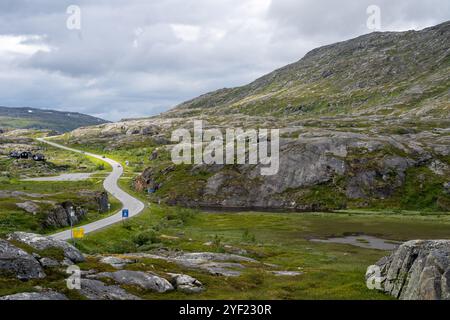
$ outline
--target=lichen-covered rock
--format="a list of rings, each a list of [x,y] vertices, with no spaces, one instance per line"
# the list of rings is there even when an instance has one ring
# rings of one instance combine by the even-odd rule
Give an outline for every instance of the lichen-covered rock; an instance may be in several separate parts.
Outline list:
[[[115,268],[120,269],[124,267],[124,266],[128,264],[133,263],[133,260],[120,258],[118,257],[110,256],[106,256],[108,257],[102,257],[99,261],[102,263],[107,264]]]
[[[28,213],[35,215],[36,214],[40,211],[40,209],[39,205],[32,201],[24,201],[26,202],[16,203],[16,205],[17,207],[23,210]]]
[[[416,240],[407,242],[402,245],[393,253],[390,256],[382,258],[375,266],[369,267],[366,277],[378,281],[381,290],[401,300],[450,300],[450,240]]]
[[[13,275],[21,280],[40,279],[46,276],[41,266],[37,260],[30,254],[6,241],[0,239],[0,272]]]
[[[144,289],[161,293],[173,290],[172,284],[165,279],[156,275],[145,272],[138,271],[120,270],[112,273],[106,272],[95,275],[95,278],[109,278],[120,284],[127,285],[131,285],[140,287]]]
[[[51,248],[58,248],[62,250],[66,258],[75,263],[84,262],[85,258],[81,252],[73,246],[68,243],[67,242],[35,234],[22,232],[14,232],[8,236],[8,240],[14,240],[28,245],[32,247],[37,250],[45,250]]]
[[[175,252],[162,250],[161,252],[149,254],[150,253],[141,253],[127,254],[126,257],[134,259],[140,258],[159,259],[175,263],[183,267],[205,271],[213,275],[229,277],[236,277],[241,275],[241,270],[246,268],[241,262],[258,264],[258,261],[247,257],[234,254],[207,252],[195,252],[191,253],[179,252]]]
[[[39,263],[40,263],[42,267],[47,268],[53,268],[61,266],[59,265],[61,264],[57,261],[51,258],[46,257],[42,257],[44,258],[39,259]]]
[[[96,280],[88,279],[81,279],[81,287],[79,293],[84,296],[90,300],[139,300],[141,299],[129,293],[123,289],[118,286],[109,286],[100,281]]]
[[[62,300],[68,300],[68,298],[64,295],[60,293],[52,291],[45,291],[41,292],[32,292],[20,293],[6,296],[0,297],[0,300],[49,300],[53,301]]]
[[[182,292],[189,293],[199,293],[205,290],[202,283],[196,279],[188,275],[182,274],[176,274],[170,273],[168,274],[171,278],[171,282],[177,290]]]

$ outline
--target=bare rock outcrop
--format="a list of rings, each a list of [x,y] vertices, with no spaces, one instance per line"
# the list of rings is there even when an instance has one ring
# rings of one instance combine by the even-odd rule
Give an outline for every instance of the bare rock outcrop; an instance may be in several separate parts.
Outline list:
[[[187,189],[185,195],[181,189],[166,198],[168,204],[177,204],[194,207],[290,209],[300,211],[332,210],[345,208],[347,203],[356,200],[363,203],[370,200],[388,198],[395,195],[405,184],[408,169],[426,165],[434,159],[427,151],[416,146],[411,146],[409,141],[382,135],[375,136],[361,133],[343,132],[322,129],[301,134],[298,139],[282,139],[280,146],[279,171],[276,175],[261,176],[261,169],[267,165],[239,165],[233,166],[217,165],[213,166],[201,165],[193,168],[188,174],[195,178],[198,172],[207,173],[207,179],[198,179],[194,197],[192,189]],[[142,191],[151,188],[157,181],[171,180],[171,172],[159,171],[151,166],[135,180],[135,190]],[[314,188],[328,188],[334,192],[336,201],[327,202],[314,196]]]
[[[76,207],[71,201],[67,201],[63,203],[55,206],[47,214],[42,224],[46,228],[62,228],[70,226],[72,219],[72,224],[76,224],[80,222],[87,214],[87,210],[80,207]],[[72,209],[75,215],[71,217],[70,212]]]
[[[28,292],[15,294],[6,296],[0,297],[0,300],[26,300],[39,301],[48,300],[53,301],[64,300],[68,300],[68,298],[64,295],[60,293],[53,291],[45,291],[41,292]]]
[[[131,294],[126,291],[118,286],[109,286],[102,282],[97,280],[87,279],[81,279],[81,287],[79,293],[85,297],[90,300],[140,300],[138,297]]]
[[[41,266],[37,260],[30,254],[6,241],[0,239],[0,272],[2,273],[14,275],[16,277],[21,280],[40,279],[46,276]]]
[[[107,257],[102,257],[99,261],[102,263],[107,264],[117,269],[121,269],[128,264],[132,263],[135,261],[128,259],[123,259],[118,257],[110,256],[105,256]]]
[[[402,245],[393,253],[389,256],[383,258],[373,266],[369,267],[366,276],[368,280],[376,283],[379,289],[401,300],[450,300],[450,240],[417,240],[407,242]]]
[[[40,210],[40,209],[39,205],[32,201],[26,201],[24,202],[16,203],[16,206],[24,211],[33,215],[37,214]]]
[[[207,252],[176,252],[161,250],[163,251],[152,253],[134,253],[123,255],[126,257],[132,259],[144,258],[155,259],[159,259],[175,263],[183,267],[205,271],[213,275],[229,277],[236,277],[241,275],[241,270],[245,269],[244,263],[249,263],[258,264],[259,262],[251,258],[234,254]]]
[[[8,236],[8,240],[12,240],[20,242],[30,246],[35,249],[40,251],[48,249],[53,248],[61,249],[65,257],[74,263],[84,262],[85,259],[82,253],[76,248],[70,244],[64,241],[58,240],[52,238],[30,233],[20,232],[14,232]]]
[[[168,273],[171,278],[171,282],[177,290],[186,293],[199,293],[204,291],[204,288],[202,283],[196,279],[188,275],[182,274],[178,274]]]
[[[89,211],[85,208],[90,208],[101,213],[106,213],[109,209],[109,198],[107,192],[102,192],[86,190],[83,190],[77,193],[82,199],[81,205],[73,203],[72,201],[65,201],[59,204],[54,205],[46,214],[46,215],[42,222],[43,228],[62,228],[70,226],[72,220],[72,224],[76,224],[82,221],[86,216]],[[72,210],[74,214],[71,218],[70,214]]]
[[[111,279],[120,284],[137,286],[143,289],[157,292],[162,293],[168,291],[174,290],[172,284],[165,279],[156,275],[147,272],[135,271],[123,270],[112,272],[113,273],[108,272],[100,273],[96,275],[92,276],[98,279],[107,278]]]

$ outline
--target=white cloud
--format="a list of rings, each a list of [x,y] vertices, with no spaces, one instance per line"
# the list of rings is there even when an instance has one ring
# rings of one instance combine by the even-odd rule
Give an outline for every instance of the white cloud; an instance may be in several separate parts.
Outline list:
[[[212,40],[215,41],[219,41],[227,35],[227,31],[222,29],[216,28],[208,28],[206,31],[207,37]]]
[[[171,24],[170,26],[172,29],[176,37],[184,41],[190,42],[194,42],[198,40],[200,35],[201,29],[200,27],[191,25],[175,24]]]
[[[20,54],[25,55],[32,55],[39,51],[45,52],[49,52],[51,51],[50,47],[43,42],[43,36],[35,35],[21,35],[17,36],[13,35],[0,35],[0,55]]]

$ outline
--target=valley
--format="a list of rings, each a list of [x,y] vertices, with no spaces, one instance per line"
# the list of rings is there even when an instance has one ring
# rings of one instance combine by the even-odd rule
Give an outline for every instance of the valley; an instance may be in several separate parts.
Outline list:
[[[158,116],[78,127],[60,134],[44,129],[8,130],[0,134],[0,247],[6,258],[0,261],[0,297],[32,293],[41,296],[61,294],[60,298],[102,300],[166,299],[345,299],[371,300],[415,297],[424,298],[446,297],[445,276],[434,263],[449,256],[442,247],[450,240],[450,122],[449,114],[450,22],[419,31],[375,33],[313,50],[299,61],[271,73],[245,86],[212,92],[186,102]],[[191,134],[195,121],[203,121],[205,129],[215,129],[224,136],[228,129],[280,129],[279,173],[272,175],[260,175],[261,164],[197,163],[176,165],[170,155],[176,145],[171,133],[180,129]],[[424,266],[393,259],[416,259],[420,255],[443,280],[442,290],[425,286],[422,291],[401,287],[408,282],[384,276],[385,290],[369,290],[366,280],[368,267],[376,264],[384,271],[399,265],[410,268],[397,274],[419,274]],[[69,239],[70,212],[75,208],[76,227],[85,226],[87,233],[81,240],[65,242],[54,238]],[[68,265],[80,268],[82,289],[69,289],[66,285]],[[14,159],[9,156],[12,151],[42,153],[46,160]],[[131,209],[131,218],[122,220],[119,211],[124,204],[139,203],[139,210]],[[83,180],[41,179],[75,173],[86,175]]]
[[[197,293],[174,291],[160,292],[127,285],[123,287],[132,295],[147,299],[387,299],[387,296],[368,289],[363,279],[367,267],[390,251],[363,248],[349,244],[326,243],[312,240],[354,235],[360,242],[367,235],[385,239],[394,243],[420,238],[425,239],[439,239],[448,237],[450,233],[449,212],[424,210],[412,211],[396,209],[348,209],[331,212],[299,213],[265,212],[213,211],[183,208],[157,204],[155,200],[159,193],[147,195],[134,189],[133,177],[139,174],[134,167],[136,159],[131,156],[141,148],[105,153],[109,157],[113,157],[124,165],[125,175],[118,184],[126,191],[150,205],[138,217],[86,236],[84,240],[77,240],[76,247],[86,255],[86,261],[78,265],[87,272],[115,272],[116,268],[102,262],[102,258],[128,260],[120,269],[135,272],[150,272],[162,277],[174,273],[187,274],[201,282],[206,290]],[[221,271],[206,269],[164,258],[181,252],[209,252],[220,254],[235,254],[253,259],[258,262],[245,263],[227,262],[224,266],[231,267],[230,271]],[[29,286],[41,283],[50,288],[54,288],[70,297],[78,299],[78,294],[61,288],[64,278],[61,274],[50,281],[29,282],[28,286],[18,283],[4,294],[13,294],[21,291],[34,290]],[[83,150],[93,152],[95,147],[87,145]],[[151,155],[153,149],[149,148],[145,155]],[[214,262],[215,268],[220,268],[221,263]]]

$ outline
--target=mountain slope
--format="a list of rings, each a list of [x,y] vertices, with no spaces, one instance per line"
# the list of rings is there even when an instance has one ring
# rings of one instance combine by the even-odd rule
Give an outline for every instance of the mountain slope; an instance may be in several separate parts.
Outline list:
[[[130,171],[143,172],[132,181],[135,190],[144,194],[153,202],[200,208],[313,211],[345,209],[407,210],[437,212],[448,212],[450,208],[450,107],[449,99],[450,53],[450,22],[420,31],[376,33],[313,50],[298,62],[275,71],[246,86],[216,91],[187,102],[160,116],[78,129],[64,136],[61,142],[113,155],[129,162]],[[262,176],[260,172],[264,165],[191,165],[175,166],[171,160],[172,145],[170,139],[175,128],[193,129],[193,120],[205,120],[205,127],[221,129],[223,134],[226,128],[280,128],[279,170],[274,176]]]
[[[450,77],[450,21],[436,26],[419,31],[372,33],[347,41],[318,48],[310,52],[299,61],[268,74],[245,86],[215,91],[183,103],[167,113],[170,116],[190,116],[202,113],[211,114],[226,114],[241,113],[251,115],[271,115],[276,116],[299,115],[374,115],[428,115],[435,116],[450,115],[449,99]]]
[[[102,124],[108,122],[102,119],[87,115],[78,113],[30,108],[18,108],[0,107],[0,128],[29,129],[48,129],[60,132],[65,132],[73,130],[80,127]]]

